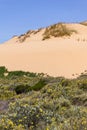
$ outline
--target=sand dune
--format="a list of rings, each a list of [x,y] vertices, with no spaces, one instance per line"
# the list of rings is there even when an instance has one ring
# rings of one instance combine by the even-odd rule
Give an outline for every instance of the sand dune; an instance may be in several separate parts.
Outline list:
[[[23,70],[33,72],[43,72],[53,76],[64,76],[68,78],[72,78],[73,77],[72,74],[79,74],[84,71],[87,70],[87,26],[86,26],[79,24],[66,24],[67,27],[73,29],[74,29],[78,32],[73,34],[69,37],[55,38],[53,37],[47,40],[43,41],[42,40],[42,35],[45,29],[43,29],[37,33],[35,34],[31,34],[29,38],[28,36],[25,41],[21,43],[20,42],[18,39],[18,37],[14,37],[8,41],[3,44],[0,45],[0,66],[5,66],[10,70]]]

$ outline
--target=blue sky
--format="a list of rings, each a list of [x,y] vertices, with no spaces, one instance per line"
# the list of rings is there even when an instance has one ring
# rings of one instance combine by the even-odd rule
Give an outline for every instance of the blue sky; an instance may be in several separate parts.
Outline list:
[[[0,43],[5,41],[9,39],[10,38],[15,35],[19,35],[26,32],[27,31],[31,29],[36,29],[42,27],[43,27],[59,22],[78,22],[87,20],[87,0],[0,0]]]

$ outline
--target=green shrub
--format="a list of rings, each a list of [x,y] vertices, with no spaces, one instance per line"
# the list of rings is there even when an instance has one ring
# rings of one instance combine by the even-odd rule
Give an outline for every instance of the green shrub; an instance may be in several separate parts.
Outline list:
[[[10,71],[9,73],[8,71],[8,76],[6,77],[11,78],[20,77],[24,76],[31,77],[36,77],[36,73],[30,72],[18,71]]]
[[[4,73],[7,73],[7,69],[3,66],[1,66],[0,69],[0,77],[4,77]]]
[[[83,90],[86,91],[87,91],[87,80],[80,80],[78,83],[78,87]]]
[[[80,94],[82,95],[77,95],[73,97],[72,102],[74,105],[85,106],[87,106],[87,95],[85,94]]]
[[[28,89],[29,90],[33,90],[37,91],[43,88],[46,84],[47,83],[43,80],[41,80],[33,86]]]
[[[8,73],[8,77],[17,76],[22,76],[26,73],[22,71],[12,71]]]
[[[44,80],[39,80],[41,81],[37,81],[39,82],[34,85],[35,86],[23,85],[17,85],[14,90],[15,90],[16,93],[19,94],[28,92],[32,90],[37,91],[38,91],[46,85],[45,81]]]
[[[27,90],[31,87],[27,85],[19,85],[14,88],[16,89],[14,89],[17,94],[25,93],[29,91]]]
[[[0,100],[10,99],[11,98],[15,96],[16,95],[15,91],[10,91],[8,87],[4,86],[5,87],[1,87],[0,90]]]
[[[63,85],[61,86],[71,86],[71,81],[69,79],[66,79],[62,80],[61,84]]]
[[[38,105],[34,105],[34,107],[32,104],[32,106],[27,103],[23,103],[25,102],[19,100],[19,101],[14,102],[16,103],[11,103],[9,108],[9,112],[12,114],[9,114],[8,118],[18,126],[20,124],[21,124],[26,128],[24,129],[28,129],[32,127],[35,128],[37,127],[39,122],[43,121],[43,123],[46,119],[45,118],[45,113],[42,108]]]
[[[4,116],[1,120],[0,118],[0,130],[24,130],[24,128],[21,124],[17,125],[12,122],[13,121]]]

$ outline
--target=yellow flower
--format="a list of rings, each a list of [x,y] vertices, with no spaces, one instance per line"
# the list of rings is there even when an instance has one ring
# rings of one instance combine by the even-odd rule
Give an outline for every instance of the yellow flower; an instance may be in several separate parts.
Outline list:
[[[4,119],[0,120],[3,122],[4,122]]]
[[[12,126],[13,126],[13,123],[10,119],[8,123],[8,124]]]
[[[36,115],[36,117],[39,117],[39,115]]]
[[[27,117],[24,117],[25,120]]]
[[[87,123],[85,119],[83,122],[82,120],[82,125],[86,124]]]
[[[9,127],[5,126],[6,129]]]
[[[22,120],[19,120],[19,122],[22,122]]]
[[[43,111],[40,107],[39,111],[40,109],[40,112],[44,112]]]
[[[53,123],[55,120],[55,118],[52,118]]]

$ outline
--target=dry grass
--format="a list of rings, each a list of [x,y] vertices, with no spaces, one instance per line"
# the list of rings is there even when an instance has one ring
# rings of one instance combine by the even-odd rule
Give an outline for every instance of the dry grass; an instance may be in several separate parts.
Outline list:
[[[38,33],[43,29],[41,28],[37,30],[30,30],[26,32],[26,33],[19,36],[18,38],[21,43],[23,42],[33,34],[34,35]]]
[[[56,37],[70,36],[71,36],[73,32],[76,33],[76,31],[75,30],[71,30],[66,27],[67,26],[62,23],[57,23],[59,24],[55,24],[51,26],[47,27],[43,35],[43,39],[41,40],[44,40],[50,38],[51,36]]]
[[[24,35],[19,36],[18,38],[21,43],[25,41],[26,39],[27,38],[31,36],[29,35],[24,34]]]
[[[86,26],[87,26],[87,21],[83,22],[79,23]]]

